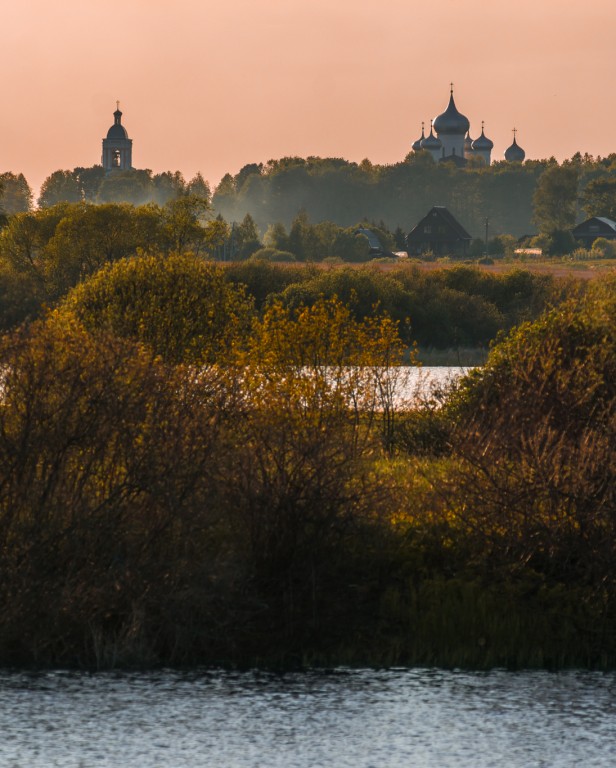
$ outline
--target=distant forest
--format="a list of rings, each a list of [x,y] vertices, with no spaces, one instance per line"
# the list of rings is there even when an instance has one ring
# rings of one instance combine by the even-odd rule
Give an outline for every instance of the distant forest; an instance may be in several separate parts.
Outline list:
[[[213,214],[230,223],[242,221],[249,213],[262,236],[277,223],[289,228],[300,211],[313,223],[328,221],[340,227],[351,227],[364,220],[405,234],[435,205],[446,206],[474,238],[484,238],[487,218],[491,236],[508,234],[518,238],[568,228],[589,215],[616,217],[616,153],[604,158],[578,154],[560,164],[553,158],[519,163],[496,162],[488,167],[471,161],[464,170],[445,163],[435,164],[427,153],[410,153],[403,162],[385,166],[373,165],[368,159],[356,164],[340,158],[290,157],[245,165],[236,175],[226,174],[213,192],[200,174],[187,182],[178,171],[155,174],[146,169],[107,173],[100,166],[55,171],[44,181],[36,204],[45,208],[61,202],[125,202],[140,205],[152,202],[161,205],[180,195],[191,194],[207,198]],[[33,207],[33,194],[23,174],[0,173],[0,209],[7,215],[28,211]],[[553,210],[546,221],[543,210],[538,212],[537,192],[543,183]]]
[[[519,238],[543,230],[535,214],[535,194],[541,177],[546,170],[556,168],[573,175],[575,183],[571,191],[575,219],[583,219],[587,206],[584,196],[587,185],[598,179],[616,181],[616,153],[604,159],[578,155],[560,165],[554,159],[516,163],[499,162],[487,167],[482,164],[469,164],[464,170],[445,163],[435,164],[427,153],[410,154],[404,162],[386,166],[372,165],[367,159],[358,164],[339,159],[306,158],[285,158],[263,164],[247,165],[234,176],[228,174],[222,179],[213,196],[214,209],[228,221],[239,221],[249,212],[261,230],[276,222],[289,226],[299,210],[304,210],[311,221],[330,221],[345,228],[361,220],[382,223],[393,232],[399,228],[406,234],[434,205],[446,206],[474,238],[484,238],[486,217],[491,235],[508,234]],[[609,215],[608,210],[594,211],[592,215]]]

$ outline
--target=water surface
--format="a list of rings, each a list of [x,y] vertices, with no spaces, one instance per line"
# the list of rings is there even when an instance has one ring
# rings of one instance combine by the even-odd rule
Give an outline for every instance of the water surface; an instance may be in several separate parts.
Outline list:
[[[35,674],[0,672],[0,765],[4,768],[92,767],[135,768],[374,768],[534,768],[611,768],[616,765],[616,674],[581,672],[503,672],[477,673],[400,669],[383,671],[361,670],[312,671],[278,676],[262,672],[233,673],[219,671],[91,674],[58,672]]]

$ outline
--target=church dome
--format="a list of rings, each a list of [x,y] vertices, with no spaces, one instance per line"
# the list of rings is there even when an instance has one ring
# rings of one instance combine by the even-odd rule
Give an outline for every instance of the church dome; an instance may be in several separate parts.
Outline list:
[[[482,131],[480,137],[473,141],[472,146],[473,150],[478,151],[488,151],[493,149],[494,145],[492,141],[489,138],[485,137],[483,126],[482,127]]]
[[[465,154],[470,153],[473,151],[473,140],[470,136],[470,132],[467,132],[464,142],[464,150]]]
[[[425,138],[421,141],[421,148],[427,150],[437,150],[442,148],[442,143],[440,139],[434,136],[433,132],[432,125],[429,136]]]
[[[453,96],[453,90],[452,88],[448,106],[445,112],[435,118],[433,124],[437,134],[454,135],[464,135],[470,130],[470,123],[467,117],[461,114],[456,108]]]
[[[425,140],[425,136],[424,125],[422,122],[422,132],[421,137],[416,140],[412,145],[412,150],[417,151],[421,150],[422,148],[421,142]]]
[[[128,139],[128,135],[126,129],[121,125],[121,121],[122,113],[118,108],[114,113],[114,124],[110,128],[107,133],[107,139]]]
[[[517,143],[516,139],[514,134],[514,139],[512,145],[505,151],[504,155],[506,162],[523,162],[525,158],[525,152]]]

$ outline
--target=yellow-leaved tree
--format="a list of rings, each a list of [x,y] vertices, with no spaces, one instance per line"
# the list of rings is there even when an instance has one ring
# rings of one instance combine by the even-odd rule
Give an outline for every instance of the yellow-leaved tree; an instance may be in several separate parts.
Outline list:
[[[226,505],[246,548],[257,588],[271,611],[276,630],[292,644],[298,633],[317,632],[324,621],[330,621],[336,605],[350,598],[345,592],[348,578],[339,576],[349,565],[359,531],[376,531],[389,494],[377,478],[374,465],[387,447],[392,425],[395,370],[403,356],[396,323],[381,315],[358,322],[348,307],[335,298],[318,300],[313,306],[289,310],[276,303],[255,321],[247,349],[238,356],[242,392],[241,405],[235,427],[234,450],[230,455]]]
[[[107,265],[88,280],[78,285],[61,305],[60,312],[73,315],[92,331],[104,329],[118,336],[145,343],[169,362],[209,363],[226,359],[235,345],[247,338],[254,304],[241,286],[235,286],[226,281],[221,268],[197,256],[185,254],[166,257],[152,255],[129,258]]]

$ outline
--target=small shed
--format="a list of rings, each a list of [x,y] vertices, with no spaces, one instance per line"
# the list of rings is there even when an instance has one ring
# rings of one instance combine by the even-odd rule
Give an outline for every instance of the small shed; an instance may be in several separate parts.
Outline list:
[[[406,236],[407,250],[409,255],[420,255],[429,251],[439,256],[450,255],[462,256],[467,254],[472,239],[470,235],[448,210],[443,206],[434,206],[428,213]]]
[[[582,243],[584,247],[590,248],[595,239],[602,237],[611,240],[616,240],[616,222],[606,217],[592,217],[577,225],[572,231],[573,237]]]
[[[384,249],[377,235],[370,229],[364,227],[360,227],[355,230],[355,234],[364,236],[367,239],[369,247],[369,256],[372,258],[394,255],[389,251]]]

